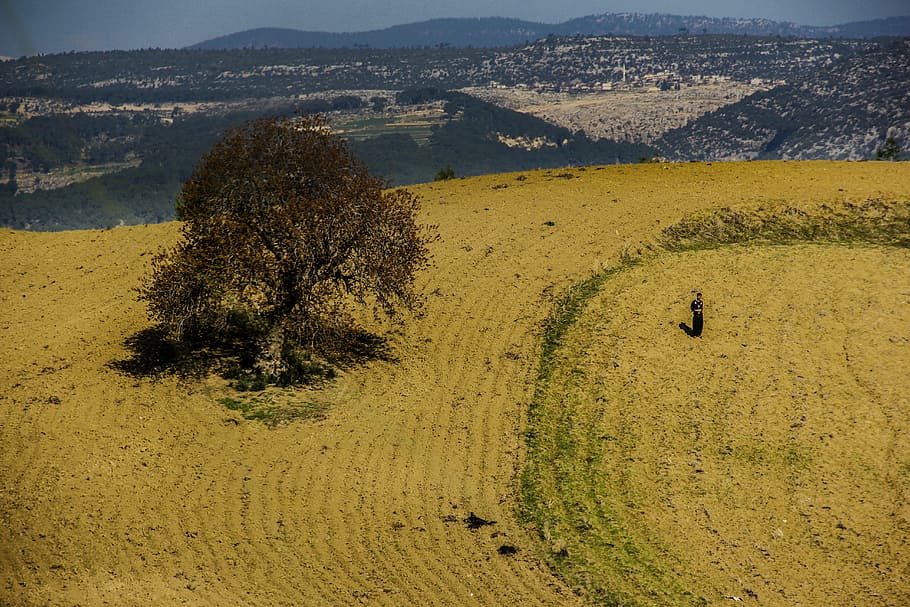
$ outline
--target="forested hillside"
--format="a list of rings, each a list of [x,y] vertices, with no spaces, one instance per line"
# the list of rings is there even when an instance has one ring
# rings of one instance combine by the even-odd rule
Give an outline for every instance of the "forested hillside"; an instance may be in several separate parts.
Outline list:
[[[457,176],[592,164],[632,163],[654,154],[654,149],[643,145],[590,140],[582,133],[574,133],[525,114],[505,109],[463,94],[430,89],[430,98],[426,89],[399,94],[405,106],[435,102],[442,108],[436,124],[425,143],[419,144],[408,134],[392,133],[350,142],[354,152],[371,170],[398,185],[432,181],[442,168],[451,168]],[[9,188],[0,194],[0,225],[17,228],[53,230],[158,222],[173,219],[175,197],[198,159],[226,127],[252,117],[252,113],[233,113],[221,116],[186,116],[167,126],[135,130],[143,160],[140,166],[56,189],[17,195]],[[49,148],[48,157],[59,158],[69,148]],[[86,121],[86,118],[60,118],[64,130],[68,120]],[[292,114],[295,106],[284,106],[280,112]]]

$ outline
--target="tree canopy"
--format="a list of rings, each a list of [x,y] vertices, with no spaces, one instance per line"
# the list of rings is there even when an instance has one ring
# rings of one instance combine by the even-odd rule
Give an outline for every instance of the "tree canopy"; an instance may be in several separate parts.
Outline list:
[[[160,253],[139,292],[150,313],[175,339],[213,341],[238,332],[248,338],[257,370],[276,376],[287,370],[289,356],[301,351],[323,355],[343,350],[354,328],[352,309],[371,305],[375,313],[394,318],[401,309],[414,310],[422,301],[414,286],[415,274],[429,264],[430,227],[417,225],[419,198],[404,189],[386,189],[386,180],[370,174],[341,139],[329,132],[323,116],[306,115],[298,117],[260,118],[231,129],[203,157],[178,196],[177,217],[183,221],[183,240],[173,249]]]
[[[900,148],[893,136],[889,135],[885,140],[881,147],[876,152],[876,159],[881,160],[888,160],[892,161],[900,159]]]

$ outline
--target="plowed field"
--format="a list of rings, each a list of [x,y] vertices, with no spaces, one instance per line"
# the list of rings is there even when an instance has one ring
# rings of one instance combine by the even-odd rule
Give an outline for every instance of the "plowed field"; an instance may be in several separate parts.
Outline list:
[[[544,563],[546,548],[517,519],[518,476],[526,460],[524,430],[538,370],[541,323],[564,288],[653,241],[663,228],[700,209],[784,202],[799,207],[877,198],[910,200],[910,174],[905,163],[779,163],[620,166],[490,176],[414,187],[425,200],[422,221],[438,225],[441,239],[433,245],[434,268],[418,278],[429,299],[422,315],[389,332],[394,359],[345,370],[326,388],[291,396],[325,404],[324,416],[269,428],[225,408],[218,399],[231,394],[217,381],[184,381],[174,377],[134,377],[117,370],[116,363],[130,356],[126,341],[150,325],[133,291],[155,250],[176,240],[176,224],[64,233],[0,233],[0,605],[574,605],[583,600]],[[687,301],[660,314],[685,354],[693,344],[674,324],[688,319]],[[767,292],[776,279],[744,264],[736,279]],[[719,325],[709,317],[703,344],[707,346]],[[896,540],[908,542],[905,519]],[[707,597],[713,603],[730,604],[721,594]]]

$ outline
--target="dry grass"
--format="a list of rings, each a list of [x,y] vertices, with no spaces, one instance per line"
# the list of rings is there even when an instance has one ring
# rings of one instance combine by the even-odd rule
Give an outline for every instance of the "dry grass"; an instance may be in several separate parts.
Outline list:
[[[438,224],[443,238],[432,247],[437,265],[419,279],[429,298],[424,314],[402,327],[374,327],[387,336],[395,357],[345,371],[318,393],[285,394],[289,403],[320,403],[321,413],[312,419],[268,426],[218,402],[231,395],[219,383],[177,378],[139,379],[119,372],[111,363],[129,358],[128,340],[149,327],[132,293],[154,250],[178,237],[175,224],[47,234],[0,231],[0,324],[5,339],[0,354],[0,603],[7,605],[227,605],[406,605],[578,605],[582,599],[540,559],[538,540],[515,517],[519,472],[528,460],[523,435],[536,381],[543,320],[567,286],[654,248],[664,228],[698,212],[782,203],[808,212],[832,204],[910,200],[910,174],[897,163],[746,163],[624,166],[490,176],[420,186],[427,223]],[[759,265],[717,260],[697,281],[709,297],[705,346],[717,367],[695,387],[712,396],[726,383],[720,364],[744,346],[718,343],[722,301],[744,303],[749,293],[722,286],[732,275],[761,294],[777,281]],[[628,328],[636,336],[648,326],[648,309],[667,340],[652,353],[651,369],[667,369],[695,346],[672,323],[686,319],[679,284],[655,280],[642,292],[641,277],[628,293],[649,306],[628,306]],[[765,444],[736,437],[728,454],[704,452],[703,495],[672,494],[679,512],[716,493],[707,510],[715,517],[743,494],[725,493],[732,466]],[[881,505],[867,497],[867,504],[818,514],[819,531],[838,514],[845,538],[869,531],[859,521]],[[740,408],[765,372],[783,391],[800,386],[788,372],[749,367],[750,380],[736,383]],[[792,350],[775,350],[778,332],[752,319],[750,342],[801,360]],[[892,510],[902,525],[893,529],[886,549],[899,556],[908,539],[905,510]],[[702,574],[655,552],[656,562],[672,580],[679,573]],[[826,331],[849,321],[833,306],[818,320]],[[774,521],[784,540],[756,540],[772,553],[791,538],[791,528]],[[873,351],[857,350],[856,370],[877,360]],[[856,432],[836,449],[859,445],[864,420],[857,419]],[[878,371],[883,377],[899,373],[898,356]],[[870,281],[869,288],[886,305],[891,292]],[[670,264],[661,276],[681,281],[684,270]],[[762,605],[775,596],[756,584],[752,588]],[[670,401],[684,422],[688,401]],[[689,459],[682,459],[669,473],[689,473]],[[805,433],[824,430],[808,415]],[[815,584],[812,574],[796,569],[805,585]],[[722,596],[705,594],[710,603],[729,604]],[[696,444],[688,433],[673,448]],[[667,554],[679,553],[668,531]],[[891,257],[868,264],[874,274]],[[642,519],[663,534],[662,521]],[[649,261],[632,271],[660,269]],[[711,431],[733,428],[719,419]],[[805,465],[823,461],[812,452]]]

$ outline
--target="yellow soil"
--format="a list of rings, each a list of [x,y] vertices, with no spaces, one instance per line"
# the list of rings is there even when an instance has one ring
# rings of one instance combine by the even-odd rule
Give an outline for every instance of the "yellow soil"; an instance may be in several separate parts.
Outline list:
[[[910,250],[888,248],[800,245],[783,247],[740,247],[665,256],[612,278],[566,337],[547,401],[555,416],[572,407],[571,441],[579,447],[558,465],[565,494],[550,497],[588,525],[581,533],[568,524],[549,530],[552,544],[589,563],[588,576],[599,586],[647,605],[697,604],[669,588],[677,586],[710,601],[737,596],[754,605],[906,605],[910,599],[910,317]],[[693,287],[706,293],[706,328],[702,340],[689,338],[679,323],[691,323],[688,309]],[[641,564],[658,559],[671,573],[653,577]],[[626,543],[635,544],[638,558],[628,559]],[[604,537],[610,541],[605,549],[590,540]],[[593,492],[584,478],[597,477]],[[622,520],[623,534],[611,531]]]
[[[514,520],[515,477],[523,462],[522,430],[536,372],[539,326],[554,296],[570,283],[605,265],[613,265],[623,250],[651,240],[663,228],[696,209],[784,200],[801,205],[876,197],[909,199],[910,171],[901,163],[826,163],[822,162],[616,166],[610,168],[537,173],[480,177],[413,188],[425,198],[425,221],[439,225],[442,239],[433,246],[437,266],[419,278],[429,297],[424,315],[392,334],[397,362],[377,362],[343,373],[337,382],[316,397],[333,404],[324,420],[292,423],[274,430],[241,419],[217,403],[217,386],[127,377],[108,365],[129,355],[123,341],[149,325],[131,290],[147,268],[151,252],[176,240],[176,224],[51,234],[0,231],[0,446],[0,604],[9,605],[232,605],[407,605],[576,604],[579,600],[536,557],[535,540]],[[497,524],[470,531],[462,520],[472,512]],[[497,554],[505,543],[519,549],[514,555]]]

